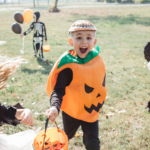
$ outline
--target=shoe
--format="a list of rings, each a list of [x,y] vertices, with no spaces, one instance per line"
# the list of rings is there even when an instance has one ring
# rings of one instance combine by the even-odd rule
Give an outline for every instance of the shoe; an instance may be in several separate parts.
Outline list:
[[[44,61],[44,58],[40,58],[41,61]]]

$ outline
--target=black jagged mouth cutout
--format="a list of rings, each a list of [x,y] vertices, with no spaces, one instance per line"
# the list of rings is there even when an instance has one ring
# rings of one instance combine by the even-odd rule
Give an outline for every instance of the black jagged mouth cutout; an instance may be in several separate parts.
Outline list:
[[[84,109],[89,113],[92,113],[93,110],[97,111],[95,112],[99,112],[99,111],[102,107],[104,103],[104,100],[102,104],[100,103],[99,102],[97,106],[96,106],[92,104],[90,108],[89,108],[84,105]]]
[[[80,48],[80,52],[83,53],[84,53],[89,49],[87,48]]]

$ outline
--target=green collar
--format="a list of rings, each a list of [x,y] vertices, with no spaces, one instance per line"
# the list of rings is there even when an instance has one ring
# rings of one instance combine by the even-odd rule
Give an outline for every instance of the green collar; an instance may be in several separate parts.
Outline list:
[[[96,49],[94,48],[91,50],[85,58],[81,58],[77,56],[77,57],[74,56],[69,53],[70,50],[74,50],[72,49],[71,49],[65,52],[60,61],[57,68],[58,69],[64,65],[69,63],[73,63],[84,64],[91,60],[98,55],[100,50],[99,46],[97,46]]]

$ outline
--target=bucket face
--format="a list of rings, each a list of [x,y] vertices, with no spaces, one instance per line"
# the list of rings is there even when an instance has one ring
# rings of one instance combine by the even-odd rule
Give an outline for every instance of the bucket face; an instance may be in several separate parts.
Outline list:
[[[45,53],[46,52],[50,51],[50,45],[44,45],[46,46],[42,46],[42,47]]]
[[[45,142],[44,147],[44,149],[41,148],[43,148],[43,144],[44,134],[45,131],[43,130],[35,137],[34,142],[34,146],[36,150],[68,150],[68,139],[65,133],[63,133],[65,132],[61,130],[56,128],[48,128],[46,132]]]

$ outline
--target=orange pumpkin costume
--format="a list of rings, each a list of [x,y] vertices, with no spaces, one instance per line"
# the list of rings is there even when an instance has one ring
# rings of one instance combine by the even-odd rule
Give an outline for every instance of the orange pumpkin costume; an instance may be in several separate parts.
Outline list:
[[[69,86],[66,87],[65,92],[66,93],[63,97],[63,100],[61,106],[61,110],[68,114],[72,117],[81,120],[88,122],[95,122],[97,119],[98,121],[99,113],[106,97],[105,75],[106,73],[104,64],[99,54],[99,50],[93,49],[92,49],[88,55],[84,58],[82,59],[76,56],[75,55],[75,51],[73,50],[66,51],[57,61],[52,69],[48,79],[47,86],[47,91],[49,98],[55,86],[57,79],[59,73],[66,68],[70,68],[72,70],[73,74],[73,78]]]

